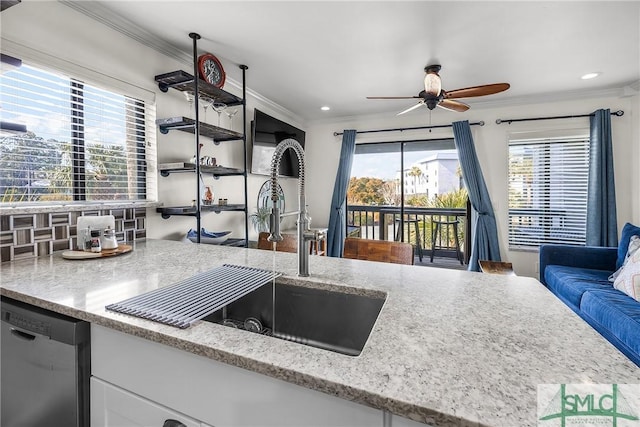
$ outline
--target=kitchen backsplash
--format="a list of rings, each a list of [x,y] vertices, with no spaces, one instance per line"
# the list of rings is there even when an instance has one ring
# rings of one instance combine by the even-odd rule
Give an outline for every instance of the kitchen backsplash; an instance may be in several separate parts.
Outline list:
[[[115,225],[116,235],[119,242],[132,242],[146,238],[145,222],[146,218],[146,208],[96,209],[77,211],[69,211],[38,213],[19,213],[0,216],[0,258],[2,262],[52,254],[53,252],[71,249],[75,249],[77,236],[76,223],[79,216],[113,215],[115,219]]]

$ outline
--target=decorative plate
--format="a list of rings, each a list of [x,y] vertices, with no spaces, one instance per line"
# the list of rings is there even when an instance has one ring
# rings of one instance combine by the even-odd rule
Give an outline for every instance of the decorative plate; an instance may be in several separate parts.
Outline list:
[[[221,89],[225,82],[226,75],[222,65],[218,59],[212,53],[205,53],[198,58],[198,68],[201,78],[207,82]]]
[[[265,207],[270,209],[273,207],[273,203],[271,199],[271,181],[267,179],[262,185],[258,193],[257,206],[259,208]],[[280,210],[280,214],[285,212],[285,198],[283,190],[279,183],[277,185],[277,193],[279,198],[278,202],[278,206]]]

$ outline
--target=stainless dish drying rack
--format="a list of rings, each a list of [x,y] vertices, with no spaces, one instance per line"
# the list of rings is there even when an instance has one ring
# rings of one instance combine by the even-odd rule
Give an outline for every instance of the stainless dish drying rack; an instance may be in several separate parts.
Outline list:
[[[224,265],[201,273],[167,287],[158,289],[106,306],[107,310],[155,321],[180,328],[187,328],[193,323],[213,313],[273,280],[281,275],[281,273],[250,267],[225,264]]]

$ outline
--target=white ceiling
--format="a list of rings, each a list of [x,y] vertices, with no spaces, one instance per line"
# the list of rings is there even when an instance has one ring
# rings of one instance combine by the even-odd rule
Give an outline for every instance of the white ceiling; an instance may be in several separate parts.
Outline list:
[[[550,100],[583,96],[587,91],[599,93],[617,88],[620,93],[637,92],[640,73],[640,2],[578,1],[531,2],[393,1],[237,1],[105,1],[77,2],[84,11],[93,10],[103,22],[124,29],[143,42],[189,54],[192,48],[189,32],[200,33],[199,50],[213,53],[221,59],[230,78],[240,81],[239,71],[233,64],[248,64],[247,82],[251,90],[280,105],[307,121],[386,112],[396,113],[413,104],[413,100],[366,100],[365,96],[412,96],[421,91],[425,65],[442,63],[441,77],[444,89],[449,90],[490,83],[507,82],[512,86],[507,92],[480,98],[462,99],[474,108],[501,103]],[[580,76],[591,71],[602,72],[601,76],[592,80],[581,80]],[[319,110],[324,104],[332,108],[327,113]]]

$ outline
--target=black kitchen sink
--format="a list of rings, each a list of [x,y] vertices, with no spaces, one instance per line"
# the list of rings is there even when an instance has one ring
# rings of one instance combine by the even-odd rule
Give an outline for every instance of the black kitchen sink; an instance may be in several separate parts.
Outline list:
[[[385,296],[373,297],[320,289],[295,286],[275,282],[275,329],[274,325],[273,284],[267,284],[216,312],[202,320],[223,324],[253,332],[267,334],[279,338],[348,355],[355,356],[360,354],[368,338],[385,301]]]

